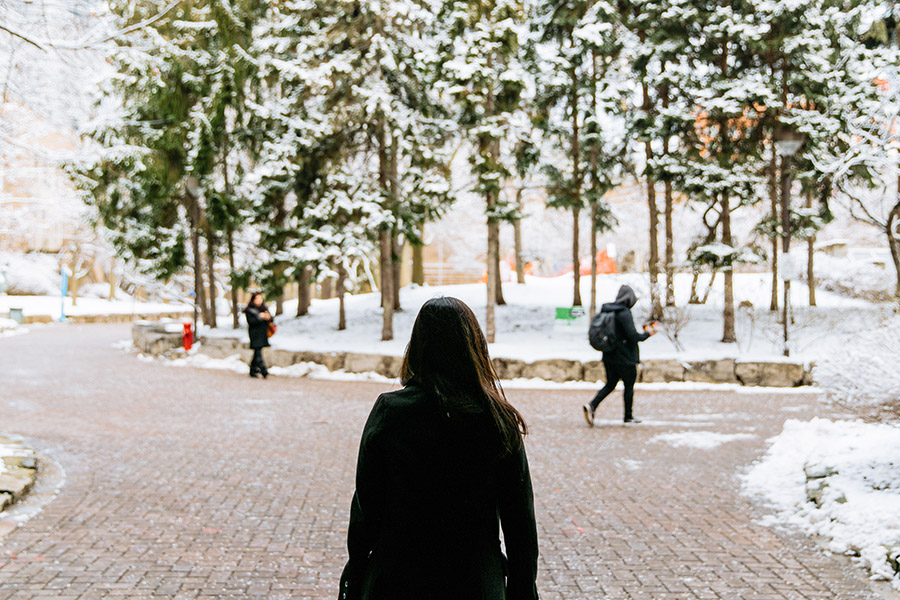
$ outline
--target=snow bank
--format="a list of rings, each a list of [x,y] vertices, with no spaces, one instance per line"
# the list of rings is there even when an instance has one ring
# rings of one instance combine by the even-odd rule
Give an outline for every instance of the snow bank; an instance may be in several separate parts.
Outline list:
[[[776,512],[765,519],[766,524],[782,523],[798,527],[810,534],[822,535],[829,539],[829,550],[857,557],[870,571],[873,579],[890,580],[896,589],[900,589],[900,467],[900,427],[856,421],[832,421],[818,418],[807,422],[788,419],[782,433],[773,439],[766,455],[743,476],[743,489],[746,494],[763,498]]]
[[[842,404],[869,406],[892,406],[895,411],[900,410],[900,315],[894,315],[881,321],[876,321],[849,338],[841,351],[819,362],[813,373],[814,379],[832,400]]]
[[[38,315],[48,315],[55,320],[61,316],[61,309],[64,301],[66,316],[85,315],[138,314],[153,314],[182,312],[186,313],[192,310],[191,306],[183,304],[170,304],[158,302],[142,302],[134,299],[109,301],[105,299],[79,297],[74,305],[72,297],[66,297],[63,302],[57,291],[57,295],[31,296],[0,296],[0,314],[7,313],[11,307],[16,308],[21,308],[25,316]]]
[[[890,302],[893,298],[894,285],[896,278],[893,267],[889,262],[882,265],[869,260],[849,257],[845,258],[816,254],[815,259],[815,276],[818,287],[824,290],[858,298],[881,302]]]
[[[5,277],[7,286],[6,293],[12,295],[44,295],[58,293],[60,289],[60,278],[57,257],[53,255],[34,253],[23,254],[4,252],[0,252],[0,277]]]

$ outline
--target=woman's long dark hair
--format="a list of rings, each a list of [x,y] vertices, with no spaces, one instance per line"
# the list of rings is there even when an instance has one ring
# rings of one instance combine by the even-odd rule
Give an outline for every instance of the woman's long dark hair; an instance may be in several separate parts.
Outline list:
[[[491,416],[499,433],[503,453],[515,452],[521,447],[523,435],[527,434],[527,427],[521,415],[506,399],[489,356],[486,340],[473,312],[464,302],[452,297],[439,297],[427,301],[419,311],[403,361],[400,374],[403,385],[413,384],[434,393],[441,402],[446,412],[471,412],[473,407],[483,409]]]
[[[264,302],[258,306],[254,305],[254,301],[257,296],[262,297],[262,292],[253,292],[250,297],[248,303],[243,312],[245,313],[252,308],[257,310],[260,312],[268,312],[268,308]]]

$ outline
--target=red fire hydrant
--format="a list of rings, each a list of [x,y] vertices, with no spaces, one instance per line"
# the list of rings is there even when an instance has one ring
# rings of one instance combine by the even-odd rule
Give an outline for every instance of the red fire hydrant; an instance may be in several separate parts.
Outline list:
[[[183,324],[183,347],[185,351],[189,351],[192,348],[193,338],[192,324],[188,322]]]

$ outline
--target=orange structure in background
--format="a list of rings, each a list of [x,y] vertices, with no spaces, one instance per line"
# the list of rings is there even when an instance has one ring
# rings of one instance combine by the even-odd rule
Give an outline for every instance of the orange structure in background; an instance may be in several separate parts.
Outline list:
[[[607,249],[597,251],[597,274],[615,274],[619,272],[616,261],[608,255]],[[591,264],[590,257],[585,257],[580,260],[580,265],[579,272],[580,276],[589,276],[591,272]],[[557,271],[553,276],[560,276],[572,272],[572,267],[569,265]]]

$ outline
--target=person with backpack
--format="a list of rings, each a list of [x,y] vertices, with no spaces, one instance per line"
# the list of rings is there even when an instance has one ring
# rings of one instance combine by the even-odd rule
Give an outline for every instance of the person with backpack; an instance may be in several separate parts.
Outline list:
[[[622,285],[614,302],[603,304],[600,312],[593,317],[589,331],[589,340],[592,347],[603,352],[602,358],[606,373],[606,383],[591,401],[583,406],[584,417],[590,426],[594,426],[594,412],[602,401],[613,391],[620,380],[624,383],[624,423],[641,423],[632,414],[634,386],[637,374],[637,365],[640,361],[638,344],[658,332],[657,323],[650,324],[641,334],[636,330],[631,310],[637,299],[634,289],[627,285]]]

